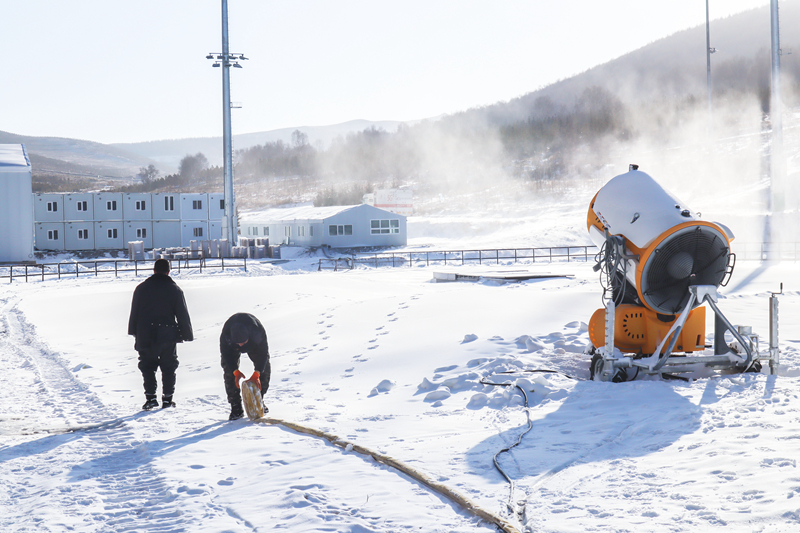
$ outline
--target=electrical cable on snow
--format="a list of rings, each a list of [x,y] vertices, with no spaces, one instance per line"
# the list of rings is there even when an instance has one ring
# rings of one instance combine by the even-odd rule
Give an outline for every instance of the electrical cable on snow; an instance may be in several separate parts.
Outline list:
[[[512,449],[520,444],[524,436],[532,430],[532,422],[530,416],[530,408],[527,394],[521,386],[510,383],[497,383],[488,381],[484,378],[480,380],[481,384],[493,386],[514,387],[520,391],[524,399],[524,403],[527,422],[527,428],[518,437],[515,443],[497,452],[492,459],[495,467],[503,477],[510,484],[509,496],[507,505],[511,513],[521,522],[524,511],[524,501],[521,508],[515,500],[514,494],[516,487],[515,483],[500,466],[498,458],[500,454],[508,452]],[[557,370],[541,369],[524,369],[526,370],[505,371],[493,373],[493,375],[505,374],[534,373],[545,373],[560,374],[570,379],[576,380],[580,380]]]
[[[527,429],[519,435],[515,443],[497,452],[492,459],[495,467],[510,485],[509,496],[507,505],[512,514],[521,521],[524,508],[524,501],[521,509],[514,496],[516,487],[515,483],[500,466],[498,458],[500,454],[508,452],[521,443],[522,439],[532,428],[532,422],[530,417],[528,397],[524,389],[518,385],[514,386],[522,393],[524,399],[524,403],[527,421]],[[481,380],[481,383],[499,386],[512,386],[509,384],[503,384],[487,383]]]

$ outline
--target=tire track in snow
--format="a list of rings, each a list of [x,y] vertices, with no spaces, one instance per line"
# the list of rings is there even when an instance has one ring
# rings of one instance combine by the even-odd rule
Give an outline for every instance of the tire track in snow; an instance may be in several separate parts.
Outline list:
[[[168,483],[152,465],[148,446],[138,442],[127,423],[149,414],[139,413],[127,418],[115,420],[95,394],[73,376],[61,359],[37,338],[35,330],[17,307],[18,297],[0,299],[0,358],[5,369],[0,375],[0,401],[4,411],[0,416],[0,431],[4,444],[0,451],[0,531],[59,531],[74,529],[85,531],[190,531],[201,517],[185,516],[176,500],[185,496],[172,493]],[[205,514],[227,515],[227,510],[206,504]],[[98,420],[111,421],[98,424]]]

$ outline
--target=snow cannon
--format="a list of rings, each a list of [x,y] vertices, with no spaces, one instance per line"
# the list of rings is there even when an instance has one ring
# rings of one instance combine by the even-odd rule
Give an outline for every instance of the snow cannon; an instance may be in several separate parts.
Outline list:
[[[729,366],[733,360],[739,370],[757,367],[751,348],[752,340],[746,341],[725,318],[716,306],[718,288],[727,284],[735,266],[735,256],[729,247],[735,236],[725,225],[702,220],[699,215],[635,165],[630,165],[629,172],[614,177],[597,192],[589,206],[587,224],[590,237],[600,250],[594,270],[601,271],[605,307],[596,311],[588,323],[593,356],[590,372],[593,379],[624,381],[630,378],[627,369],[661,374],[666,365],[679,372],[692,364],[685,356],[669,358],[673,350],[689,354],[705,351],[706,308],[702,304],[708,301],[716,315],[714,348],[717,356],[702,363],[707,366]],[[724,345],[725,331],[731,331],[747,355],[731,357],[729,347]]]

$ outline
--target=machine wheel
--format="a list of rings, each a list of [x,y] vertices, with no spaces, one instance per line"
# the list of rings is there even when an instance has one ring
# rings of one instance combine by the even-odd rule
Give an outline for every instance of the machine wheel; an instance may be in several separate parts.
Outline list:
[[[603,359],[601,353],[595,352],[592,357],[590,365],[590,380],[595,380],[595,377],[601,374],[603,366]],[[627,373],[625,369],[619,369],[613,376],[611,381],[615,383],[621,383],[627,381],[628,377]]]
[[[760,373],[762,369],[762,365],[760,361],[754,361],[751,365],[747,370],[746,372],[749,373]]]
[[[590,367],[590,380],[595,380],[595,376],[601,372],[603,363],[602,357],[599,353],[595,352],[592,356]]]

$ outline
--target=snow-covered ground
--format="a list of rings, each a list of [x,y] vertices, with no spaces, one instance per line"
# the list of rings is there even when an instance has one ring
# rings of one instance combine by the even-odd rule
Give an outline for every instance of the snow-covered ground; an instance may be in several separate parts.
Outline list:
[[[586,262],[484,267],[574,276],[503,284],[493,281],[434,283],[433,273],[455,267],[360,268],[342,272],[316,272],[316,257],[297,253],[289,263],[249,265],[247,271],[183,271],[175,277],[185,292],[197,340],[180,345],[176,409],[140,412],[144,398],[132,338],[125,335],[132,290],[144,277],[123,276],[6,283],[0,286],[0,436],[0,531],[182,531],[489,532],[497,529],[403,474],[362,455],[279,426],[228,420],[217,342],[223,321],[237,311],[251,312],[262,320],[269,334],[273,375],[266,401],[272,417],[296,422],[396,458],[526,531],[571,532],[598,531],[796,531],[800,529],[800,479],[796,457],[800,434],[800,297],[797,264],[740,262],[719,306],[734,323],[750,325],[766,339],[769,293],[785,283],[780,305],[782,368],[779,376],[760,374],[718,376],[686,383],[649,378],[621,384],[589,382],[586,322],[601,302],[598,276]],[[459,217],[418,219],[411,247],[442,248],[584,244],[585,201],[524,219]],[[513,443],[528,426],[522,396],[513,389],[480,384],[482,380],[517,382],[529,390],[531,429],[518,446],[498,460],[517,485],[511,500],[523,502],[521,521],[509,514],[510,487],[492,464],[494,454]],[[452,233],[471,220],[476,227],[493,227],[484,238],[465,230],[463,239]],[[557,370],[564,374],[527,373],[537,369]],[[253,367],[245,357],[241,367],[248,376]],[[434,232],[448,236],[447,242],[432,241]]]

